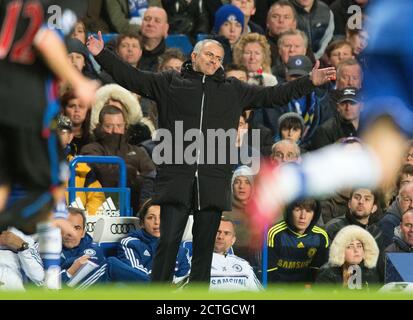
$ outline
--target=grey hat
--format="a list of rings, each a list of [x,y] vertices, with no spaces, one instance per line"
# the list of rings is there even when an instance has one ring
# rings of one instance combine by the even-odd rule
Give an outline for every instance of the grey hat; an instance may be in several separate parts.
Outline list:
[[[301,55],[297,55],[295,56],[291,56],[286,64],[287,70],[286,74],[289,76],[303,76],[308,75],[311,71],[313,67],[313,65],[311,61],[307,56]]]
[[[340,96],[337,103],[341,103],[347,101],[351,101],[357,103],[361,102],[360,90],[354,87],[347,87],[340,91]]]
[[[305,123],[303,118],[302,117],[302,116],[295,112],[288,112],[279,117],[278,122],[278,126],[279,130],[280,130],[282,122],[287,119],[290,118],[295,118],[300,121],[301,127],[302,134],[304,131]]]
[[[241,165],[243,166],[239,166],[234,172],[232,178],[231,185],[233,189],[233,185],[236,178],[242,176],[246,177],[249,181],[252,186],[253,183],[254,175],[250,167],[249,167],[245,165]]]

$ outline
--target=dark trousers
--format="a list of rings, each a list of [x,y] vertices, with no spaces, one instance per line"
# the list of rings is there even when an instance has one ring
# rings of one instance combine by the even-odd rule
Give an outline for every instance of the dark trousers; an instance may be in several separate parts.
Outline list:
[[[186,206],[175,204],[162,204],[161,209],[160,240],[155,257],[152,270],[152,282],[172,282],[174,271],[178,250],[189,215],[190,210]],[[193,238],[193,252],[190,279],[191,282],[205,282],[209,284],[213,251],[215,240],[221,217],[222,212],[215,209],[205,209],[193,212],[194,218],[194,222],[192,230]]]

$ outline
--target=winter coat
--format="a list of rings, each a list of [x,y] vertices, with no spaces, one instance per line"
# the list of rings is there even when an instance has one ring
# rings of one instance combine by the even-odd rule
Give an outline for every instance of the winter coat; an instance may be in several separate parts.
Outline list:
[[[98,89],[96,93],[96,97],[95,102],[91,109],[90,126],[90,133],[93,133],[94,129],[95,129],[99,122],[99,115],[102,109],[107,103],[109,99],[120,101],[125,108],[124,110],[127,116],[127,122],[128,126],[133,125],[141,121],[143,116],[140,104],[138,100],[132,93],[127,90],[116,84],[108,84]]]
[[[139,59],[138,67],[140,70],[156,72],[158,71],[159,60],[158,58],[165,52],[166,48],[166,44],[165,39],[162,39],[162,40],[158,46],[152,50],[151,51],[147,50],[143,45],[142,50],[142,56],[140,60]],[[135,90],[130,90],[133,91]]]
[[[316,283],[331,284],[338,284],[343,285],[343,271],[342,267],[333,267],[327,263],[320,269],[318,273],[315,281]],[[376,268],[370,269],[366,268],[364,265],[360,265],[361,268],[362,286],[367,286],[370,284],[375,284],[380,283],[379,274]]]
[[[357,137],[358,133],[352,123],[344,120],[338,113],[334,117],[328,120],[323,124],[317,128],[311,140],[308,150],[315,150],[321,148],[330,144],[336,143],[340,138],[349,137]]]
[[[388,246],[393,242],[394,231],[395,227],[399,226],[401,221],[402,216],[402,212],[397,198],[390,206],[386,212],[384,216],[378,223],[378,225],[381,230],[383,234],[383,240],[384,248]]]
[[[328,44],[333,37],[334,27],[334,15],[326,4],[319,0],[315,0],[310,12],[308,12],[295,0],[291,0],[297,12],[297,28],[304,31],[308,37],[313,53],[318,60],[323,54]]]
[[[127,65],[111,53],[105,49],[96,58],[99,62],[116,80],[121,85],[145,97],[153,99],[157,102],[159,113],[159,127],[168,130],[174,136],[176,121],[180,120],[183,126],[183,133],[190,129],[201,130],[205,138],[208,129],[221,129],[225,131],[238,128],[239,118],[243,110],[248,107],[253,108],[264,105],[271,106],[286,103],[293,98],[297,98],[314,90],[314,86],[308,77],[303,77],[282,86],[272,87],[260,87],[246,84],[232,77],[225,79],[223,70],[219,68],[214,75],[208,76],[193,70],[191,62],[187,61],[183,66],[181,73],[175,72],[151,73],[143,72]],[[231,210],[231,189],[230,182],[233,168],[227,159],[227,164],[203,164],[196,160],[194,164],[182,164],[176,163],[159,165],[156,184],[154,201],[159,204],[166,203],[180,203],[188,207],[192,207],[194,183],[198,194],[195,198],[198,209],[213,207],[219,210]],[[179,143],[182,151],[193,141],[182,141],[178,134],[178,142],[172,137],[172,145]],[[214,150],[216,155],[225,150],[229,159],[229,144],[226,149],[218,151],[216,145]],[[172,147],[170,160],[175,159],[174,154],[180,148]],[[206,151],[203,159],[207,159],[208,153]]]
[[[343,284],[343,272],[342,268],[345,263],[345,249],[353,240],[358,240],[363,244],[364,254],[364,259],[359,265],[362,271],[361,275],[363,284],[375,283],[379,283],[379,276],[376,267],[379,256],[379,249],[375,240],[371,234],[361,227],[354,225],[348,225],[350,226],[343,227],[337,234],[330,247],[329,258],[328,262],[319,272],[316,279],[316,282],[327,283],[332,283]]]
[[[105,15],[108,14],[103,10],[104,6],[104,0],[89,0],[86,15],[82,20],[84,21],[87,30],[96,34],[99,30],[103,33],[109,33],[109,28],[108,24],[105,19]]]
[[[371,219],[369,219],[369,223],[366,225],[359,223],[352,215],[348,209],[345,215],[331,220],[324,226],[326,230],[330,239],[334,240],[338,232],[345,227],[351,225],[355,225],[360,227],[369,232],[374,238],[379,248],[384,249],[383,234],[381,230],[376,223],[372,223]]]
[[[192,43],[196,43],[196,35],[200,33],[204,34],[209,33],[210,30],[207,12],[205,11],[204,4],[205,1],[201,0],[193,0],[189,1],[185,0],[162,0],[162,4],[168,16],[169,30],[169,34],[185,34],[190,37]]]
[[[105,133],[98,127],[95,131],[96,142],[91,143],[83,147],[81,151],[81,155],[108,156],[118,156],[124,159],[126,163],[127,173],[127,186],[131,188],[131,203],[135,213],[139,207],[139,203],[152,196],[155,172],[155,166],[148,154],[143,148],[131,145],[126,142],[126,135],[114,134],[109,134]],[[95,171],[97,177],[103,187],[119,187],[119,169],[117,165],[103,164],[94,164],[92,167]]]

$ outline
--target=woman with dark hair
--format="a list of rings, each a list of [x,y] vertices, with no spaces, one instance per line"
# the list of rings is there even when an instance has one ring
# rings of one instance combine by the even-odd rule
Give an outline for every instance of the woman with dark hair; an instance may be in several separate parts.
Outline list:
[[[74,94],[72,90],[65,92],[61,98],[62,111],[63,115],[67,116],[70,120],[72,124],[72,130],[74,137],[70,145],[71,149],[70,154],[74,155],[78,154],[83,146],[91,142],[90,130],[90,121],[91,113],[90,109],[86,106],[81,104],[78,98],[76,98]]]

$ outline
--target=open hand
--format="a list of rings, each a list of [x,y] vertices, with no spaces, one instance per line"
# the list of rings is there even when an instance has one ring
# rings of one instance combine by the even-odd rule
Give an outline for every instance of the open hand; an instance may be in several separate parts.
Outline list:
[[[319,69],[320,63],[318,59],[316,63],[312,70],[310,78],[312,82],[315,86],[319,86],[324,84],[328,82],[328,81],[335,80],[336,78],[336,71],[334,67],[329,67],[321,69]]]
[[[88,38],[86,44],[88,49],[92,54],[94,56],[98,55],[103,49],[104,47],[104,43],[101,31],[99,31],[98,34],[98,39],[91,35]]]

